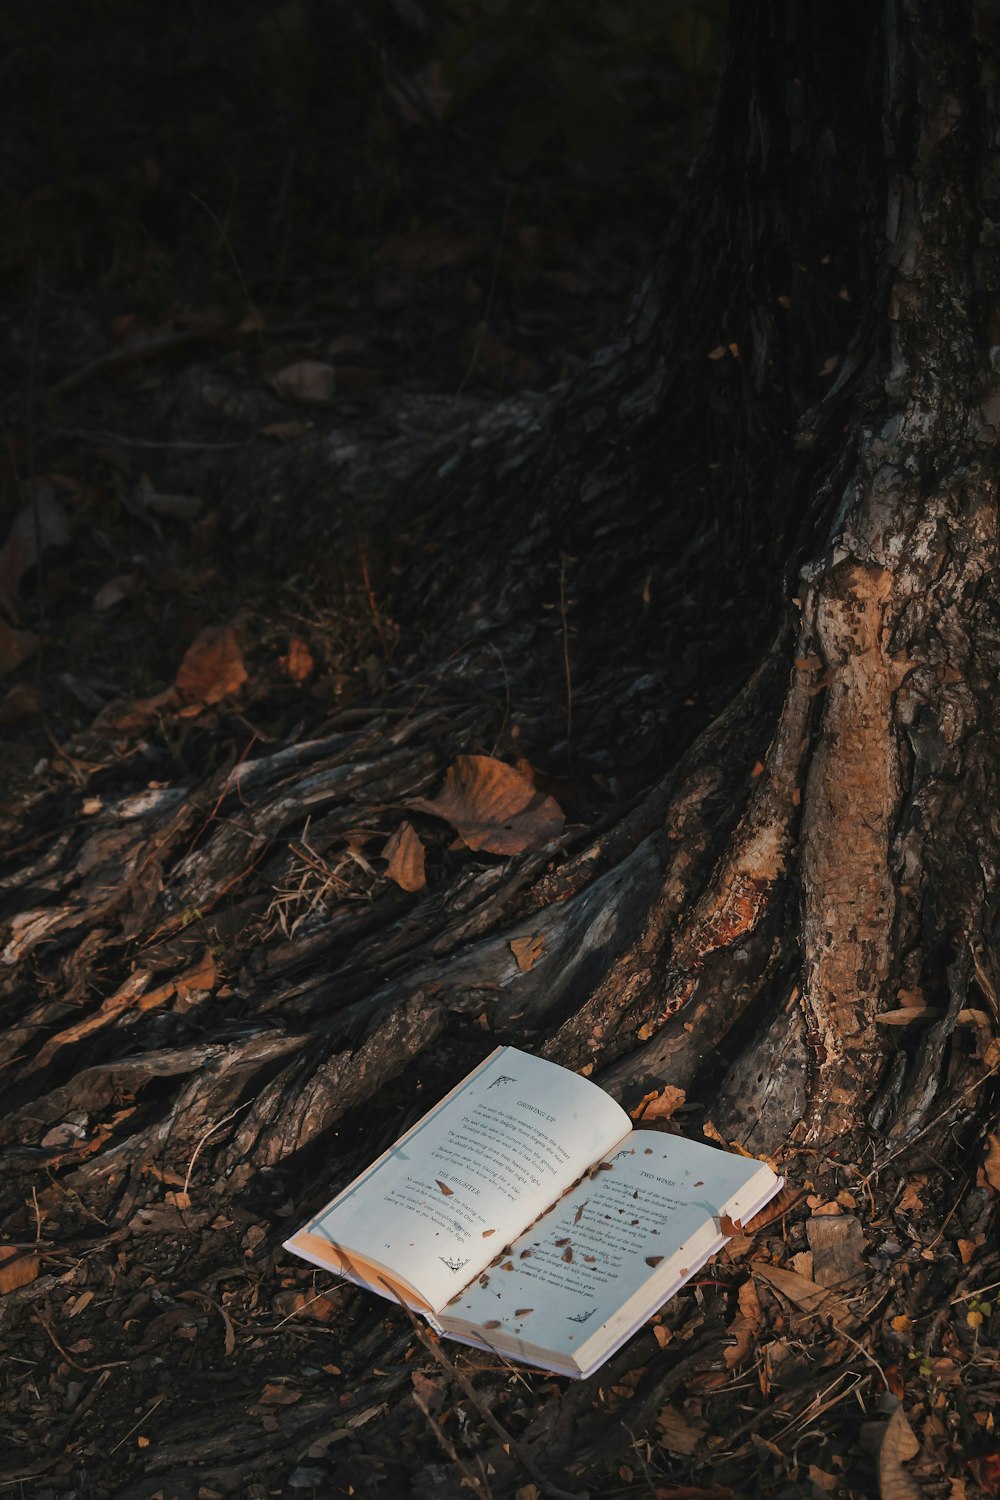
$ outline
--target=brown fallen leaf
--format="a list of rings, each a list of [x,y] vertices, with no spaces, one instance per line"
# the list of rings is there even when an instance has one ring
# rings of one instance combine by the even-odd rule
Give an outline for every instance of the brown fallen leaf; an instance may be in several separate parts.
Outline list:
[[[457,234],[435,226],[430,226],[402,234],[390,236],[377,249],[374,256],[375,265],[391,265],[404,274],[415,276],[431,273],[483,256],[486,249],[485,241],[477,236]]]
[[[419,836],[409,822],[405,820],[389,838],[383,848],[382,855],[388,862],[385,874],[404,891],[414,893],[426,888],[425,851]]]
[[[294,420],[287,420],[270,423],[259,429],[259,434],[279,441],[289,441],[306,434],[313,429],[313,423],[308,421]]]
[[[537,791],[521,772],[490,756],[463,756],[447,772],[443,786],[436,799],[414,799],[408,805],[448,821],[468,848],[504,855],[513,855],[537,849],[563,832],[565,818],[555,799]]]
[[[212,990],[217,982],[218,972],[211,949],[206,948],[198,962],[187,969],[173,981],[177,994],[185,1001],[193,994]]]
[[[657,1120],[669,1120],[685,1102],[686,1096],[684,1090],[672,1085],[667,1085],[661,1090],[657,1090],[647,1093],[631,1113],[633,1119],[647,1123]]]
[[[743,1235],[743,1225],[739,1220],[735,1220],[728,1215],[722,1214],[720,1217],[720,1232],[727,1237],[731,1238]]]
[[[69,540],[69,529],[65,510],[52,490],[43,487],[14,518],[4,546],[0,551],[0,607],[12,614],[21,580],[37,563],[42,551],[51,546],[65,546]]]
[[[303,1392],[284,1385],[269,1382],[265,1386],[259,1398],[259,1404],[285,1406],[293,1404],[302,1398]]]
[[[692,1423],[674,1407],[668,1405],[661,1409],[656,1420],[659,1444],[669,1452],[686,1457],[691,1455],[707,1431],[707,1425],[700,1422],[696,1425]]]
[[[38,649],[41,638],[31,631],[16,629],[0,618],[0,674],[5,674],[14,670]]]
[[[278,394],[306,402],[326,402],[333,397],[335,390],[335,372],[331,365],[315,360],[302,360],[287,366],[271,377],[271,384]]]
[[[543,937],[536,935],[511,939],[509,945],[521,972],[527,972],[532,968],[544,951],[545,942]]]
[[[757,1337],[763,1324],[763,1319],[759,1301],[753,1279],[748,1279],[740,1286],[738,1294],[738,1311],[727,1331],[734,1342],[723,1350],[723,1355],[726,1366],[731,1369],[740,1364],[752,1354]]]
[[[12,1245],[0,1246],[0,1295],[5,1295],[34,1281],[39,1276],[39,1255],[24,1251]]]
[[[283,673],[295,683],[305,683],[315,670],[315,660],[307,644],[300,637],[292,636],[289,640],[287,653],[279,658],[279,664]]]
[[[232,625],[208,626],[200,632],[185,654],[175,680],[174,689],[182,704],[199,708],[217,703],[235,693],[247,680],[248,676],[236,632]]]
[[[903,1470],[902,1464],[915,1456],[919,1451],[920,1445],[902,1407],[898,1406],[887,1423],[878,1454],[878,1471],[880,1500],[922,1500],[922,1492],[910,1475]]]
[[[452,1197],[454,1190],[440,1180],[436,1180],[436,1184],[443,1195]]]
[[[664,1258],[662,1255],[646,1256],[646,1264],[654,1268],[660,1264]]]
[[[909,1212],[922,1209],[923,1205],[921,1197],[922,1190],[927,1186],[928,1179],[925,1174],[919,1174],[909,1179],[896,1206],[896,1212]]]
[[[982,1169],[982,1174],[989,1186],[996,1191],[1000,1191],[1000,1134],[991,1134],[987,1136]]]
[[[831,1293],[813,1281],[796,1273],[755,1260],[752,1266],[753,1273],[756,1278],[765,1282],[806,1313],[816,1313],[827,1301]]]

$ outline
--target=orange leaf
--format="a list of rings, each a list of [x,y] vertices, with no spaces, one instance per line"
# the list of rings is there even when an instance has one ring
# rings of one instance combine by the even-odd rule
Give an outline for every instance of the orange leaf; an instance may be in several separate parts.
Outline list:
[[[449,821],[468,848],[504,855],[513,855],[537,849],[562,832],[565,818],[555,799],[536,791],[528,779],[516,769],[488,756],[460,756],[447,773],[443,787],[436,800],[415,799],[408,805]]]
[[[534,935],[511,939],[509,945],[521,972],[527,972],[532,968],[544,951],[545,943],[543,936]]]
[[[297,636],[289,638],[288,651],[278,660],[282,670],[292,681],[302,684],[310,677],[315,667],[315,661],[307,644]]]
[[[632,1118],[645,1123],[653,1121],[670,1119],[684,1103],[686,1096],[683,1090],[672,1085],[668,1085],[659,1091],[655,1090],[645,1095],[638,1105],[632,1112]]]
[[[274,1383],[267,1383],[264,1388],[259,1399],[260,1404],[285,1406],[293,1404],[301,1399],[303,1393],[287,1386]]]
[[[175,681],[175,691],[184,703],[194,705],[212,705],[235,693],[248,678],[236,632],[231,625],[207,627],[201,631],[184,656]]]
[[[208,991],[214,988],[218,977],[216,965],[211,950],[206,948],[200,960],[180,975],[173,982],[179,996],[186,1000],[191,993]]]
[[[987,1139],[982,1171],[989,1185],[996,1191],[1000,1191],[1000,1134],[990,1134]]]
[[[383,856],[388,862],[385,874],[403,890],[412,894],[426,888],[425,859],[424,845],[410,823],[406,820],[387,841],[382,851]]]
[[[440,1180],[436,1180],[436,1184],[443,1195],[448,1196],[453,1195],[454,1190]]]
[[[39,1273],[39,1259],[37,1255],[23,1252],[13,1245],[0,1246],[0,1295],[5,1295],[34,1281]]]

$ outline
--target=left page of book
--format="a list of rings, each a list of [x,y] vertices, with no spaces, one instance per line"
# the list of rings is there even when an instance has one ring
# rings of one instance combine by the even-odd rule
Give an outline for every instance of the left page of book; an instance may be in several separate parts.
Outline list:
[[[590,1164],[607,1153],[630,1132],[631,1121],[622,1109],[596,1085],[562,1067],[508,1046],[494,1052],[366,1171],[285,1243],[288,1250],[390,1297],[394,1291],[425,1312],[439,1309],[490,1263],[498,1251],[556,1201]]]

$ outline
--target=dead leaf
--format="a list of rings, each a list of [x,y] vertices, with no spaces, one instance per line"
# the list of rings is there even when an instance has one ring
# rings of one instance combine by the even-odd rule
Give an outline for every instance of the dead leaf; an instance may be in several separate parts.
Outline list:
[[[0,552],[0,606],[12,614],[21,580],[37,563],[42,551],[51,546],[65,546],[70,539],[66,511],[50,488],[41,489],[17,515],[11,525],[6,542]]]
[[[426,888],[425,851],[419,836],[409,822],[405,820],[383,846],[382,855],[388,862],[385,874],[403,890],[411,894]]]
[[[404,274],[415,276],[435,272],[480,256],[485,252],[485,243],[481,237],[457,234],[432,226],[407,233],[391,236],[380,245],[374,256],[375,265],[391,265]]]
[[[310,422],[295,420],[286,420],[268,424],[260,429],[260,435],[265,436],[281,441],[288,441],[304,435],[312,430],[314,425]]]
[[[987,1183],[996,1191],[1000,1191],[1000,1134],[992,1134],[987,1137],[982,1170]]]
[[[561,810],[553,798],[537,791],[528,779],[514,768],[490,756],[460,756],[447,773],[443,787],[436,800],[414,799],[408,805],[448,821],[468,848],[504,855],[513,855],[537,849],[562,832],[565,820]]]
[[[646,1257],[646,1264],[653,1268],[659,1265],[662,1261],[664,1257],[660,1255]]]
[[[752,1355],[756,1339],[763,1322],[759,1299],[752,1279],[748,1279],[739,1287],[738,1298],[739,1311],[727,1331],[734,1342],[723,1350],[725,1364],[730,1370]]]
[[[246,682],[248,677],[237,635],[232,625],[208,626],[200,632],[185,654],[175,680],[175,692],[184,704],[200,707],[215,704],[232,695]]]
[[[898,1212],[907,1212],[922,1209],[921,1192],[926,1187],[928,1179],[926,1175],[916,1175],[908,1181],[896,1206]]]
[[[186,1001],[192,993],[206,992],[213,989],[218,979],[218,972],[211,949],[206,948],[199,961],[176,978],[173,982],[179,997]]]
[[[44,696],[40,690],[29,684],[20,683],[13,685],[0,701],[0,726],[13,724],[40,712],[45,702]],[[7,627],[0,621],[0,641]],[[3,650],[0,643],[0,659]],[[4,669],[0,663],[0,674]]]
[[[811,1483],[821,1490],[832,1494],[837,1489],[841,1482],[839,1477],[821,1469],[814,1464],[808,1466],[808,1477]]]
[[[685,1102],[686,1096],[683,1090],[672,1085],[667,1085],[661,1090],[657,1090],[647,1093],[631,1113],[633,1119],[647,1123],[657,1120],[669,1120]]]
[[[440,1180],[436,1180],[436,1184],[443,1195],[452,1197],[454,1190]]]
[[[902,1464],[915,1456],[919,1451],[919,1443],[902,1407],[898,1406],[888,1421],[879,1450],[878,1461],[879,1492],[882,1500],[922,1500],[922,1492],[910,1475],[902,1469]]]
[[[0,1295],[6,1295],[13,1291],[34,1281],[38,1276],[40,1263],[37,1254],[29,1253],[11,1245],[0,1246]]]
[[[543,937],[536,935],[511,939],[509,945],[521,972],[527,972],[532,968],[544,951],[545,947],[545,942]]]
[[[259,1404],[285,1406],[293,1404],[300,1400],[303,1393],[288,1386],[274,1383],[267,1383],[264,1388],[259,1398]]]
[[[757,1261],[753,1263],[752,1270],[755,1277],[762,1280],[806,1313],[816,1313],[829,1298],[829,1292],[815,1282],[794,1272]]]
[[[0,618],[0,675],[13,671],[37,649],[41,638],[31,631],[16,629]]]
[[[688,1421],[676,1408],[668,1405],[661,1409],[656,1420],[659,1444],[669,1452],[682,1456],[691,1456],[707,1429],[701,1422],[695,1425]]]
[[[281,395],[308,402],[328,402],[334,395],[336,382],[334,368],[330,365],[319,361],[304,360],[289,365],[271,377],[271,385]]]
[[[300,637],[294,636],[289,639],[287,653],[279,658],[279,665],[286,676],[296,683],[304,683],[312,674],[315,668],[315,661],[307,644]]]
[[[720,1232],[729,1238],[734,1238],[743,1234],[743,1225],[739,1220],[735,1220],[728,1215],[722,1214],[720,1217]]]

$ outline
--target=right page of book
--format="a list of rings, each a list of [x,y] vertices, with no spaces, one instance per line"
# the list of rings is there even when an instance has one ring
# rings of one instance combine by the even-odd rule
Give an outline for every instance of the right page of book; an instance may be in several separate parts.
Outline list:
[[[660,1132],[636,1131],[510,1246],[510,1250],[449,1305],[440,1321],[443,1328],[531,1362],[584,1374],[601,1362],[716,1251],[725,1240],[720,1218],[749,1219],[777,1192],[780,1182],[768,1165]]]

